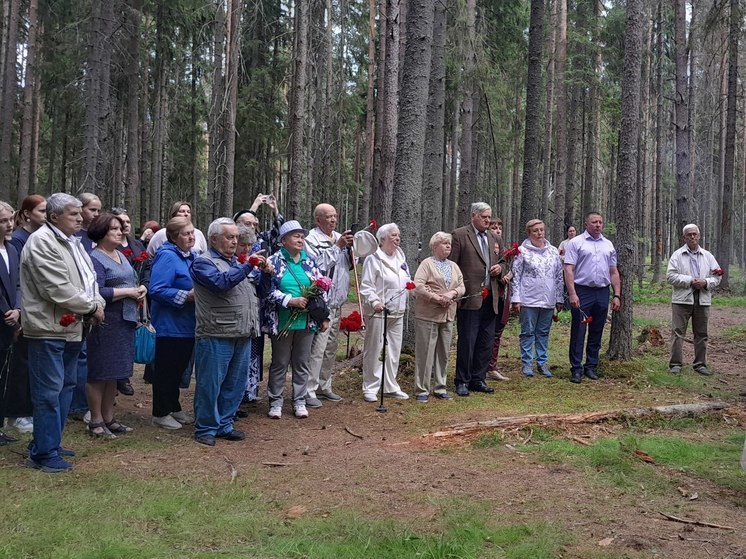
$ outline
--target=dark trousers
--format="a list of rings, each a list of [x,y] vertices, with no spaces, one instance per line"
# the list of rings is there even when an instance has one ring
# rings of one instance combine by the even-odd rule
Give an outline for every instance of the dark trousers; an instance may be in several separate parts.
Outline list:
[[[477,310],[470,310],[458,309],[457,314],[457,328],[458,334],[455,382],[456,386],[461,384],[474,385],[484,381],[491,357],[495,336],[495,324],[496,316],[493,308],[492,291],[482,302],[481,308]]]
[[[154,369],[152,377],[153,397],[152,414],[156,417],[162,417],[174,412],[181,411],[179,386],[185,369],[189,363],[194,349],[195,338],[156,337]]]
[[[0,363],[0,390],[2,390],[2,411],[0,417],[29,417],[33,415],[33,409],[31,401],[30,388],[28,372],[28,342],[21,334],[11,348],[1,352]]]
[[[575,284],[575,290],[580,302],[580,309],[571,308],[572,318],[569,351],[569,358],[572,372],[582,372],[582,369],[596,371],[598,365],[603,331],[607,316],[610,292],[608,287],[598,288]],[[588,324],[581,324],[584,314],[588,317],[592,317],[592,321]],[[582,362],[585,344],[586,362],[584,368]],[[587,331],[587,344],[585,343]]]

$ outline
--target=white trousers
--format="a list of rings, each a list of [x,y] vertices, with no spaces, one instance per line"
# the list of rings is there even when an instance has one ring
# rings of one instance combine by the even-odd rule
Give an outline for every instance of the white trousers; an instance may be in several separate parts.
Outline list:
[[[367,320],[363,351],[363,393],[376,395],[381,386],[383,363],[380,358],[383,347],[383,314],[373,316]],[[386,360],[384,388],[385,393],[395,392],[401,390],[396,380],[401,350],[404,319],[404,315],[395,317],[389,317],[387,323],[387,337]]]

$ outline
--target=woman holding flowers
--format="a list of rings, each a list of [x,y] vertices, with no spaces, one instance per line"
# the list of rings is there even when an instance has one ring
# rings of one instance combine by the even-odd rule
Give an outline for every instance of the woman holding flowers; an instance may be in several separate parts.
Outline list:
[[[533,362],[536,361],[540,373],[550,379],[552,375],[547,364],[547,351],[549,334],[555,309],[559,312],[563,307],[563,284],[562,263],[557,249],[545,239],[545,224],[540,219],[533,219],[526,223],[528,238],[523,241],[518,254],[513,262],[512,303],[513,310],[520,314],[521,331],[520,338],[522,374],[527,377],[533,377]]]
[[[400,356],[405,312],[408,300],[407,291],[414,289],[415,285],[412,281],[404,253],[400,248],[400,232],[397,224],[389,223],[380,227],[376,233],[380,245],[375,253],[367,258],[364,263],[360,291],[366,325],[366,331],[363,350],[363,397],[366,402],[375,402],[383,379],[383,391],[388,395],[401,400],[408,399],[408,395],[402,391],[396,380]],[[386,328],[387,351],[385,363],[381,361],[380,357],[383,346],[384,317],[387,317]]]
[[[416,358],[415,391],[416,400],[423,403],[428,401],[432,378],[434,377],[433,392],[436,398],[447,400],[452,399],[446,389],[446,374],[448,357],[453,331],[453,325],[456,314],[457,300],[465,294],[465,287],[462,273],[456,264],[448,259],[451,251],[452,236],[444,232],[437,232],[431,238],[429,243],[433,256],[423,260],[415,275],[417,303],[415,312]]]
[[[88,236],[96,246],[90,255],[95,269],[99,291],[107,305],[106,320],[92,329],[87,338],[88,356],[88,371],[86,394],[91,415],[88,431],[92,436],[110,438],[117,433],[126,433],[133,429],[114,419],[114,406],[117,389],[117,380],[130,378],[133,372],[134,352],[134,337],[138,316],[138,303],[144,300],[147,290],[144,286],[137,286],[134,270],[128,261],[118,250],[123,235],[124,225],[119,217],[109,213],[103,213],[88,226]]]
[[[278,419],[282,416],[283,393],[288,365],[292,368],[292,397],[295,417],[307,419],[308,413],[305,401],[309,371],[311,346],[315,332],[319,330],[324,331],[329,327],[329,315],[324,302],[325,294],[331,285],[329,278],[323,277],[314,260],[307,255],[304,249],[306,231],[295,219],[282,224],[279,231],[279,242],[283,247],[269,259],[275,270],[269,295],[265,303],[263,330],[272,337],[272,361],[270,365],[267,389],[270,407],[268,417]]]

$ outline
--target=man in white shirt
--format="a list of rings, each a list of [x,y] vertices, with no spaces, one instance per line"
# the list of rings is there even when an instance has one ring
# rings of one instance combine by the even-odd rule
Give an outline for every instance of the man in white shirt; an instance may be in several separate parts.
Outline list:
[[[333,206],[321,203],[314,209],[314,216],[317,227],[311,230],[305,240],[305,250],[315,261],[324,274],[332,279],[332,286],[328,294],[328,304],[330,311],[330,327],[324,332],[319,331],[315,334],[311,350],[310,373],[307,388],[306,405],[311,408],[321,407],[321,398],[331,401],[339,401],[343,398],[332,391],[332,372],[334,367],[338,345],[339,324],[343,305],[347,298],[349,287],[349,272],[351,261],[350,249],[353,241],[352,231],[348,230],[341,234],[335,230],[337,223],[337,212]]]

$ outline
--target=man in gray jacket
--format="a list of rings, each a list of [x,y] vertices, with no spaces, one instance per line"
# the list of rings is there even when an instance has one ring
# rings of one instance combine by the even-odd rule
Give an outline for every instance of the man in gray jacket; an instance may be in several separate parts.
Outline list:
[[[680,374],[683,364],[682,347],[690,318],[694,337],[694,371],[703,375],[711,375],[707,365],[708,320],[712,297],[712,291],[719,285],[722,273],[716,260],[712,254],[699,246],[700,234],[698,226],[694,224],[688,224],[683,229],[684,245],[673,253],[667,266],[667,282],[673,286],[672,301],[672,324],[673,330],[669,371],[674,374]]]
[[[238,227],[231,218],[224,217],[213,221],[208,228],[209,250],[194,260],[191,270],[194,286],[196,323],[195,364],[195,441],[213,447],[217,438],[233,441],[243,440],[246,434],[233,428],[233,420],[242,398],[250,363],[251,339],[259,335],[260,329],[257,297],[255,283],[267,279],[274,270],[263,256],[259,256],[261,271],[248,262],[240,263],[235,256],[238,243]]]
[[[24,335],[28,342],[29,377],[34,416],[34,435],[29,447],[27,466],[50,473],[71,470],[73,465],[62,458],[75,455],[72,451],[61,447],[62,434],[76,383],[78,360],[85,328],[103,322],[105,302],[99,293],[93,266],[79,239],[75,236],[82,224],[81,203],[76,197],[63,193],[55,193],[47,199],[47,223],[29,237],[22,253],[20,276],[22,299],[22,320]]]
[[[332,372],[335,364],[342,307],[347,299],[349,288],[351,256],[349,248],[352,244],[353,238],[352,230],[348,230],[341,234],[335,230],[337,223],[337,213],[335,208],[328,204],[319,204],[313,212],[317,227],[311,230],[305,240],[305,250],[316,262],[322,273],[332,279],[332,285],[328,297],[328,304],[330,311],[330,327],[324,331],[319,330],[314,336],[311,349],[310,370],[307,387],[306,404],[309,408],[319,408],[322,404],[319,397],[329,401],[341,401],[342,397],[332,391]]]

